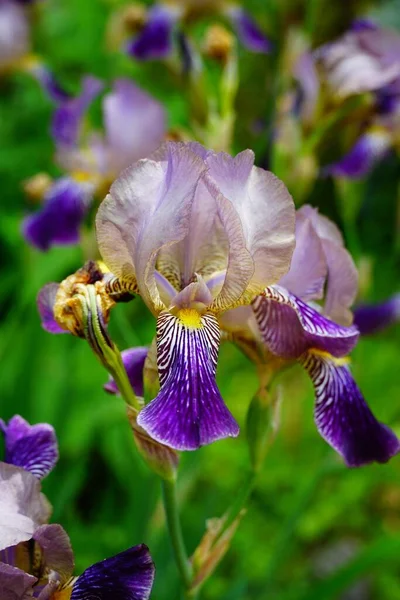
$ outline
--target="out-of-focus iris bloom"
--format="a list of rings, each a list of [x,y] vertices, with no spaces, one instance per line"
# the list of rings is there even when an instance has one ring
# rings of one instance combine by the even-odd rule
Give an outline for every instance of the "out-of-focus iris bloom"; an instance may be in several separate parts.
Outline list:
[[[138,60],[157,59],[164,58],[172,52],[174,30],[186,22],[207,14],[222,15],[229,19],[243,45],[254,52],[267,53],[271,51],[271,44],[256,23],[242,7],[218,0],[176,0],[172,2],[155,4],[149,11],[147,20],[141,32],[128,44],[127,51]]]
[[[361,335],[368,335],[376,333],[383,330],[399,321],[400,319],[400,294],[395,294],[393,297],[379,304],[366,304],[358,305],[354,310],[354,322],[359,330]]]
[[[236,306],[249,304],[268,282],[275,282],[288,270],[294,243],[294,208],[292,200],[284,185],[270,173],[255,167],[253,152],[246,151],[233,158],[227,154],[208,151],[198,144],[167,143],[148,159],[140,161],[126,170],[111,186],[110,193],[100,206],[97,216],[97,240],[105,263],[118,279],[120,289],[126,287],[140,294],[150,310],[157,318],[157,360],[160,390],[156,398],[144,407],[139,414],[137,422],[153,439],[179,450],[192,450],[219,439],[238,434],[239,428],[223,401],[215,380],[221,332],[219,322],[219,316]]]
[[[359,335],[358,329],[351,325],[351,313],[349,309],[354,300],[357,289],[357,272],[350,256],[344,247],[342,237],[335,225],[312,208],[306,205],[297,212],[296,227],[296,245],[290,270],[276,285],[268,287],[252,302],[253,314],[249,311],[229,315],[229,324],[240,344],[240,338],[264,348],[264,360],[268,361],[271,355],[279,357],[288,362],[297,360],[306,370],[312,380],[315,391],[315,421],[320,434],[344,459],[348,466],[360,466],[374,461],[385,462],[400,450],[399,440],[390,429],[376,420],[366,403],[351,374],[347,356],[357,342]]]
[[[350,150],[339,160],[323,169],[323,173],[355,179],[365,175],[387,154],[391,147],[398,147],[400,131],[400,35],[393,31],[382,28],[365,19],[353,23],[352,28],[338,39],[319,48],[312,53],[306,51],[295,64],[294,75],[299,84],[301,95],[299,104],[300,116],[308,123],[312,122],[316,115],[321,97],[325,95],[337,106],[351,96],[370,93],[373,105],[369,115],[359,124],[361,132]]]
[[[65,100],[67,96],[66,92],[59,86],[51,72],[39,58],[31,52],[29,12],[28,2],[19,2],[15,0],[2,0],[0,3],[0,75],[8,72],[19,71],[27,72],[37,80],[52,100],[57,101]]]
[[[48,502],[41,492],[40,481],[53,468],[58,456],[57,443],[53,428],[46,424],[30,425],[19,416],[14,416],[7,425],[1,420],[1,428],[5,436],[6,462],[0,462],[0,597],[4,600],[35,598],[42,600],[79,600],[94,596],[100,600],[116,599],[114,600],[148,600],[154,577],[154,566],[147,547],[140,545],[91,566],[78,578],[73,578],[74,559],[69,537],[59,524],[48,524],[51,508]]]
[[[65,245],[77,243],[81,225],[92,203],[94,196],[102,197],[110,182],[128,165],[151,152],[162,142],[165,133],[166,121],[164,109],[159,103],[129,80],[119,79],[114,82],[112,90],[104,95],[102,102],[103,118],[103,132],[85,128],[85,119],[87,110],[103,89],[102,82],[93,77],[86,77],[83,82],[82,91],[80,95],[60,103],[54,115],[52,129],[57,151],[56,160],[59,167],[67,174],[55,181],[45,193],[43,206],[38,212],[27,217],[23,224],[23,232],[26,239],[40,250],[46,250],[53,245]]]

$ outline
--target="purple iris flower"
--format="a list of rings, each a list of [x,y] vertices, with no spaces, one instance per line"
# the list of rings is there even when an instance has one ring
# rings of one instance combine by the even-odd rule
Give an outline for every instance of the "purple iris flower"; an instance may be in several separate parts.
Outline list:
[[[353,302],[357,291],[357,272],[349,254],[344,248],[341,234],[334,224],[307,205],[297,211],[296,232],[296,247],[289,272],[280,280],[278,285],[269,287],[253,301],[253,309],[258,331],[268,351],[286,360],[298,360],[307,371],[314,385],[316,398],[315,411],[315,422],[322,437],[343,456],[348,466],[360,466],[374,461],[385,462],[400,451],[400,442],[390,429],[376,420],[366,403],[352,376],[346,356],[356,344],[359,336],[357,327],[350,325],[351,315],[349,308]],[[322,300],[324,295],[323,305],[314,303],[318,300]]]
[[[226,2],[211,0],[203,2],[200,7],[197,1],[179,0],[177,2],[165,4],[159,3],[155,4],[149,12],[147,22],[142,30],[127,46],[127,53],[139,60],[158,59],[164,58],[172,52],[174,33],[179,24],[203,13],[220,14],[228,18],[235,30],[242,44],[251,51],[261,53],[269,53],[273,47],[257,24],[243,8],[230,5]]]
[[[361,335],[368,335],[376,333],[383,330],[399,321],[400,319],[400,294],[396,294],[388,300],[378,304],[365,304],[356,306],[354,310],[354,322],[359,330]]]
[[[5,437],[6,447],[5,462],[0,462],[0,597],[4,600],[35,598],[42,600],[55,600],[61,596],[73,600],[96,596],[100,600],[148,600],[154,577],[154,567],[148,548],[142,544],[91,566],[78,578],[71,577],[74,569],[74,557],[68,536],[59,524],[48,524],[51,512],[50,504],[41,492],[40,480],[50,472],[58,458],[57,441],[52,427],[46,424],[30,425],[19,416],[15,416],[6,424],[1,420],[0,425]]]
[[[284,185],[270,173],[255,167],[253,152],[246,151],[233,158],[226,154],[208,151],[198,144],[168,143],[159,149],[153,156],[130,167],[113,184],[97,215],[97,239],[104,261],[120,282],[136,288],[150,310],[157,318],[157,360],[160,390],[156,398],[144,407],[139,414],[137,422],[153,439],[179,450],[191,450],[225,437],[238,435],[238,425],[224,403],[216,384],[215,378],[221,334],[219,316],[236,306],[249,304],[264,287],[266,281],[275,282],[288,270],[294,242],[294,208],[292,200]]]
[[[129,80],[119,79],[115,81],[112,90],[105,95],[102,102],[104,130],[102,134],[83,129],[87,110],[103,89],[103,83],[93,77],[86,77],[83,82],[81,95],[60,102],[54,114],[52,127],[52,131],[57,150],[57,164],[68,174],[54,182],[45,194],[43,206],[38,212],[26,218],[23,224],[23,233],[28,242],[41,250],[46,250],[55,245],[66,245],[75,244],[79,241],[80,229],[95,196],[103,190],[128,165],[156,149],[164,138],[165,130],[165,112],[160,104]]]

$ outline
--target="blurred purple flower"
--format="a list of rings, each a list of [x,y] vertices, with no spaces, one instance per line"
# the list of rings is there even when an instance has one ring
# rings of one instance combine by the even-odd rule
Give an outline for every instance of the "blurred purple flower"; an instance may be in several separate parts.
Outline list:
[[[11,0],[3,0],[0,3],[0,73],[4,70],[14,67],[23,57],[27,55],[30,49],[29,29],[29,25],[24,8],[17,3]]]
[[[375,304],[365,304],[356,306],[354,310],[354,322],[359,330],[361,335],[370,335],[385,329],[394,324],[400,320],[400,294],[396,294],[391,298],[383,303]]]
[[[289,272],[281,278],[278,285],[269,286],[253,302],[253,317],[250,312],[237,314],[236,322],[232,311],[230,327],[231,331],[243,329],[257,341],[260,335],[267,351],[287,361],[298,360],[309,374],[315,389],[315,422],[322,437],[338,452],[343,456],[348,466],[360,466],[374,461],[385,462],[400,451],[400,442],[390,429],[376,420],[366,403],[351,374],[346,356],[356,344],[359,336],[357,327],[349,325],[351,317],[349,307],[354,300],[357,289],[357,272],[349,254],[344,248],[341,234],[334,224],[310,207],[305,205],[297,212],[296,231],[296,246]],[[314,303],[324,298],[323,305]]]
[[[174,34],[179,24],[183,24],[186,20],[190,21],[194,17],[198,17],[199,7],[197,3],[183,1],[172,4],[156,3],[149,11],[147,21],[141,32],[130,41],[127,46],[127,52],[138,60],[159,59],[167,57],[173,51],[173,40]],[[246,10],[240,7],[233,6],[226,2],[216,1],[205,3],[201,8],[201,13],[220,14],[229,19],[243,45],[253,52],[269,53],[273,46]]]
[[[265,283],[277,281],[288,269],[294,241],[294,209],[292,201],[284,185],[271,174],[253,166],[254,156],[251,151],[246,151],[233,158],[226,154],[208,151],[197,143],[184,144],[168,143],[149,159],[135,164],[115,181],[97,214],[97,239],[104,261],[121,282],[136,288],[153,314],[157,316],[157,358],[160,387],[158,396],[140,412],[137,422],[152,438],[178,450],[192,450],[221,438],[238,435],[238,426],[225,405],[216,384],[215,377],[220,341],[220,329],[217,316],[240,304],[248,304],[265,287]]]
[[[134,391],[137,396],[143,397],[143,371],[146,358],[148,354],[148,347],[138,347],[134,348],[131,348],[121,352],[121,357],[131,385]],[[114,394],[118,394],[119,392],[118,388],[112,377],[110,381],[104,385],[104,389],[108,392]]]
[[[86,77],[83,82],[81,95],[61,101],[54,114],[52,130],[57,149],[57,161],[59,166],[69,174],[55,181],[45,195],[43,207],[36,213],[26,218],[23,225],[23,233],[28,242],[41,250],[46,250],[55,245],[69,245],[79,242],[81,224],[85,218],[97,191],[104,189],[119,173],[131,163],[149,154],[159,146],[165,136],[166,120],[164,109],[159,103],[129,80],[119,79],[115,81],[112,90],[105,95],[102,101],[104,134],[83,131],[84,120],[89,107],[102,91],[103,83],[93,77]]]

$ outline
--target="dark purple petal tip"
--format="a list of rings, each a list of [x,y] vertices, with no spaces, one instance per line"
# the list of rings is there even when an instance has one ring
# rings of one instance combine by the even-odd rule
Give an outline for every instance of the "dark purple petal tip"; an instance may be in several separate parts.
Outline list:
[[[113,557],[104,560],[89,567],[78,579],[74,585],[71,596],[71,600],[88,600],[92,598],[98,600],[149,600],[154,578],[155,568],[148,547],[142,544],[131,548]]]
[[[157,359],[161,388],[157,397],[140,411],[137,422],[152,438],[177,450],[195,450],[202,446],[227,437],[237,437],[240,428],[226,406],[216,385],[215,377],[220,335],[218,324],[213,315],[204,315],[201,319],[201,326],[194,328],[186,326],[173,314],[165,313],[158,318],[157,337]]]
[[[368,335],[376,333],[383,330],[399,321],[400,319],[400,294],[397,294],[385,302],[379,304],[361,305],[355,308],[354,313],[354,323],[358,328],[361,335]]]
[[[68,333],[68,331],[60,327],[54,317],[54,306],[57,292],[59,288],[59,283],[49,283],[40,290],[37,297],[37,304],[42,326],[47,332],[55,334],[64,333]]]
[[[389,143],[387,134],[380,132],[368,133],[360,137],[348,153],[335,163],[324,168],[321,172],[325,175],[330,175],[344,177],[351,179],[358,179],[363,177],[368,174],[379,160],[384,157],[387,152]]]
[[[175,12],[167,7],[157,5],[150,11],[148,20],[140,34],[132,41],[127,45],[127,53],[138,60],[161,59],[169,55],[172,49],[172,33],[176,18]]]
[[[138,347],[125,350],[120,354],[131,385],[134,391],[137,396],[143,396],[143,371],[145,362],[148,352],[148,347]],[[119,392],[118,388],[113,378],[110,378],[110,381],[104,385],[104,389],[109,393],[118,394]]]
[[[70,178],[64,177],[54,183],[46,195],[43,207],[36,213],[27,217],[24,221],[22,228],[25,239],[32,245],[42,251],[47,251],[52,245],[72,245],[78,243],[80,226],[85,218],[90,203],[92,187],[87,184],[81,184]]]
[[[307,350],[311,348],[315,348],[338,357],[347,355],[357,342],[359,335],[358,329],[354,326],[348,327],[340,326],[322,315],[316,310],[280,286],[271,286],[265,289],[264,294],[257,297],[253,303],[253,309],[263,341],[271,352],[284,358],[297,358]]]
[[[271,52],[273,46],[269,39],[263,33],[256,23],[244,9],[234,7],[236,8],[229,10],[229,16],[231,17],[232,23],[236,30],[238,36],[241,42],[245,47],[253,52],[262,53],[266,54]]]
[[[55,465],[58,459],[58,445],[54,429],[51,425],[43,423],[39,424],[31,425],[20,416],[16,415],[6,424],[0,419],[0,428],[3,432],[5,439],[5,462],[24,469],[41,479],[48,475]]]
[[[315,422],[322,437],[338,452],[343,456],[346,463],[349,467],[357,467],[374,462],[385,463],[400,451],[400,443],[396,435],[385,425],[377,421],[365,401],[353,378],[348,365],[326,354],[307,352],[300,360],[313,381],[316,396],[315,413]]]

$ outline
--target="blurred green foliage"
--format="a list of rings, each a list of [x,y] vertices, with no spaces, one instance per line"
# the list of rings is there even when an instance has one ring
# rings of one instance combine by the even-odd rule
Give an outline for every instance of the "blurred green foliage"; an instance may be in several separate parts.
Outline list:
[[[44,255],[28,247],[20,235],[21,218],[31,208],[23,196],[21,181],[41,170],[56,174],[49,130],[52,106],[34,82],[19,74],[0,82],[1,197],[0,230],[1,277],[0,362],[0,416],[7,419],[17,412],[33,423],[47,421],[54,425],[59,436],[61,458],[57,467],[44,483],[44,490],[54,506],[53,521],[62,523],[70,535],[75,552],[78,573],[92,563],[142,541],[149,544],[158,569],[153,597],[158,600],[178,599],[177,575],[165,531],[158,478],[149,473],[136,453],[122,400],[102,391],[107,375],[84,342],[68,335],[53,337],[41,329],[35,303],[36,293],[45,282],[58,281],[81,265],[83,258],[78,248],[55,249]],[[202,593],[204,600],[244,600],[257,599],[302,600],[346,598],[400,600],[400,463],[397,458],[387,465],[349,471],[318,435],[312,421],[313,397],[311,384],[298,367],[281,376],[284,398],[281,428],[228,555]],[[154,63],[139,65],[120,54],[107,51],[105,35],[109,14],[119,5],[113,0],[53,0],[36,6],[35,49],[43,55],[71,92],[77,90],[81,75],[90,72],[107,79],[123,74],[132,77],[166,104],[170,126],[188,126],[187,108],[182,92],[163,67]],[[223,395],[242,427],[240,439],[224,441],[183,456],[180,477],[183,527],[191,553],[203,534],[207,518],[221,515],[245,476],[248,461],[244,428],[247,406],[258,385],[252,365],[232,346],[223,346],[217,377]],[[355,224],[360,242],[358,260],[373,267],[363,300],[379,300],[398,290],[400,257],[398,218],[399,161],[393,158],[379,167],[362,187],[362,207]],[[360,342],[353,354],[355,377],[378,418],[400,430],[399,329],[394,329]],[[273,102],[273,91],[265,86],[275,58],[254,56],[240,49],[240,82],[235,149],[254,147],[263,162],[269,141],[248,128],[255,118],[268,118]],[[114,311],[110,331],[121,349],[151,342],[156,325],[139,299]],[[337,192],[329,181],[319,181],[308,199],[340,223]],[[273,24],[280,7],[276,0],[267,11],[264,1],[247,3],[279,46],[280,40]],[[382,8],[385,20],[388,12],[399,7],[392,1]],[[355,596],[343,595],[352,585]],[[293,19],[299,15],[294,2]]]

